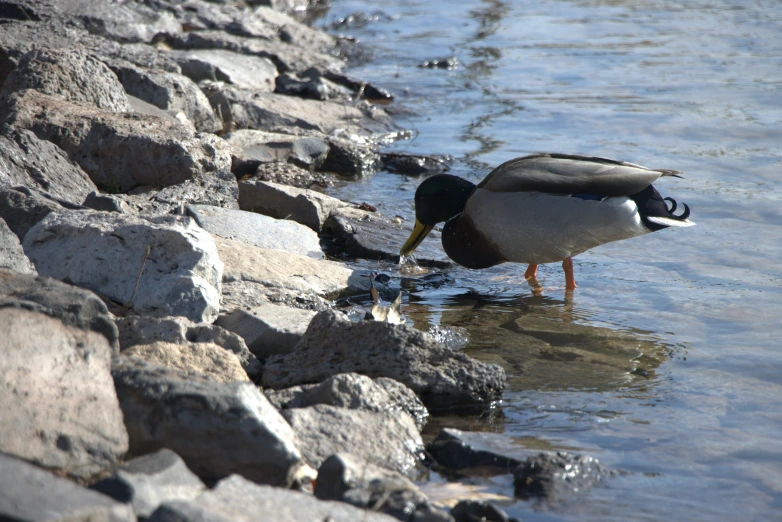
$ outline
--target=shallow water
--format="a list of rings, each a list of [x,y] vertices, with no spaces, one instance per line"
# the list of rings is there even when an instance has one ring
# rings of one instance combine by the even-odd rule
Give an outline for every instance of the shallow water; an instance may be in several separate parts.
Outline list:
[[[524,266],[506,265],[479,271],[457,268],[425,279],[401,278],[393,266],[376,265],[405,289],[404,311],[416,327],[447,326],[461,327],[471,342],[463,349],[475,358],[504,365],[510,380],[501,408],[484,416],[434,419],[429,432],[444,424],[506,433],[525,447],[580,450],[631,473],[611,480],[567,504],[544,508],[520,499],[506,506],[510,514],[530,520],[778,520],[782,502],[782,351],[780,347],[782,304],[782,186],[779,173],[782,154],[782,5],[777,2],[636,0],[511,2],[466,0],[461,2],[404,0],[386,5],[350,0],[334,0],[321,26],[358,11],[379,14],[371,24],[336,30],[356,36],[374,50],[374,59],[349,71],[394,91],[399,122],[418,131],[416,139],[393,144],[393,150],[454,156],[452,172],[478,182],[497,163],[538,150],[592,154],[686,172],[686,179],[666,179],[656,185],[661,192],[691,205],[696,228],[665,231],[597,248],[574,259],[579,289],[567,296],[559,265],[540,266],[544,296],[534,296],[522,277]],[[334,187],[331,192],[340,198],[371,203],[386,215],[413,216],[412,195],[420,179],[380,172],[371,178]],[[416,67],[421,61],[456,56],[461,64],[451,71]],[[511,495],[510,481],[501,477],[491,483],[496,492]]]

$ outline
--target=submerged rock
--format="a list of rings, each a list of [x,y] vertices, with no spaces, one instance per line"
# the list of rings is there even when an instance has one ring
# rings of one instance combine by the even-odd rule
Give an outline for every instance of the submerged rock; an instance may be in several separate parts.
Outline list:
[[[563,500],[575,493],[583,493],[597,483],[605,479],[616,475],[618,472],[602,465],[593,457],[585,455],[576,455],[565,452],[556,453],[543,453],[525,460],[514,472],[515,495],[520,498],[539,497],[549,501]]]
[[[511,518],[499,508],[485,501],[463,500],[458,503],[450,512],[455,522],[472,522],[476,521],[487,522],[521,522],[516,518]]]
[[[427,445],[427,451],[438,464],[453,471],[464,472],[478,472],[482,474],[499,474],[510,473],[523,462],[527,453],[509,438],[503,435],[489,432],[469,432],[451,428],[444,428],[434,440]]]

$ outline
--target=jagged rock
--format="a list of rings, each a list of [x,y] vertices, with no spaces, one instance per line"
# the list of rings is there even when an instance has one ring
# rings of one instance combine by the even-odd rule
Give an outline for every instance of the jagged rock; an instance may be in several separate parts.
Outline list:
[[[93,191],[85,198],[83,205],[88,208],[95,210],[107,212],[116,212],[124,214],[130,213],[130,207],[122,198],[111,194],[102,194],[97,191]]]
[[[128,438],[110,374],[112,350],[105,337],[93,332],[64,325],[61,321],[40,313],[18,308],[4,307],[0,309],[0,379],[4,388],[0,401],[3,421],[0,425],[0,452],[17,456],[41,466],[77,479],[85,480],[114,465],[128,449]],[[8,476],[4,470],[0,476]]]
[[[63,206],[45,193],[24,186],[10,187],[0,186],[0,215],[6,222],[9,227],[21,241],[32,227],[50,213],[64,210]]]
[[[168,120],[176,124],[181,125],[190,132],[195,133],[196,131],[195,125],[191,122],[183,112],[179,111],[168,111],[160,108],[132,95],[128,95],[128,99],[134,112],[144,115],[157,117]]]
[[[58,95],[69,101],[89,104],[103,110],[114,112],[127,112],[131,110],[125,91],[114,73],[103,63],[85,52],[73,49],[63,50],[43,48],[31,51],[23,56],[16,67],[8,76],[2,86],[1,95],[6,96],[25,89],[34,89],[45,94]]]
[[[328,173],[321,173],[311,172],[310,170],[301,168],[289,163],[272,162],[259,164],[256,169],[245,173],[255,175],[253,179],[257,179],[263,181],[267,181],[299,188],[324,187],[330,185],[334,177]]]
[[[337,43],[337,38],[326,32],[297,21],[286,13],[293,11],[303,12],[312,5],[308,0],[253,0],[253,4],[260,6],[253,9],[253,14],[276,28],[280,39],[286,43],[291,44],[299,48],[313,52],[328,54],[332,52]]]
[[[448,172],[450,168],[447,162],[448,158],[400,153],[392,153],[382,152],[381,157],[384,171],[413,176],[430,175]]]
[[[266,21],[264,17],[258,15],[244,3],[221,3],[199,0],[192,0],[183,5],[179,0],[155,0],[156,5],[163,7],[172,13],[180,23],[191,31],[220,30],[228,33],[265,39],[270,40],[277,39],[277,30],[273,25]]]
[[[484,501],[466,500],[462,500],[451,510],[451,514],[455,522],[472,522],[476,521],[487,522],[521,522],[519,519],[511,518],[500,509],[495,506]]]
[[[255,484],[238,476],[234,475],[220,481],[215,488],[202,494],[193,501],[175,501],[163,503],[153,514],[147,522],[267,522],[271,513],[275,522],[399,522],[395,518],[368,510],[363,510],[342,502],[322,501],[309,494],[286,489]]]
[[[319,259],[324,257],[317,234],[308,228],[292,221],[271,218],[267,216],[241,210],[224,209],[219,207],[204,205],[189,205],[186,212],[203,228],[209,232],[225,239],[243,242],[260,248],[284,251]]]
[[[134,358],[121,357],[114,364],[112,373],[130,438],[130,451],[136,454],[143,454],[167,447],[180,455],[194,472],[205,481],[212,481],[234,473],[240,474],[253,481],[286,487],[290,486],[296,473],[302,465],[301,458],[292,429],[257,388],[253,384],[244,382],[218,383],[203,377],[149,364]]]
[[[605,479],[617,475],[616,471],[608,468],[599,463],[597,459],[586,455],[576,455],[561,451],[554,453],[541,453],[535,456],[527,458],[514,472],[515,495],[520,498],[539,497],[549,502],[561,500],[576,493],[583,493],[597,483]]]
[[[218,382],[249,381],[247,374],[243,369],[237,356],[217,345],[212,343],[191,343],[181,344],[158,341],[150,344],[138,344],[122,352],[124,356],[138,357],[152,364],[180,370],[184,372],[201,374]]]
[[[93,293],[87,290],[45,277],[17,273],[0,268],[0,306],[20,308],[44,314],[57,319],[67,326],[90,330],[104,336],[108,342],[113,355],[119,354],[118,330],[112,319],[104,302]]]
[[[182,125],[166,120],[134,113],[113,113],[65,101],[60,98],[27,90],[6,98],[0,106],[0,114],[4,114],[1,124],[7,128],[30,129],[41,139],[49,140],[64,150],[90,177],[97,186],[126,191],[141,185],[168,186],[194,178],[208,171],[230,171],[230,148],[217,136],[206,134],[195,135]]]
[[[164,71],[144,69],[135,66],[129,63],[125,64],[114,62],[112,68],[127,93],[166,111],[182,111],[194,125],[197,130],[203,132],[216,132],[222,129],[223,125],[221,120],[215,114],[207,98],[194,82],[185,75]]]
[[[423,441],[412,419],[407,415],[400,412],[380,412],[342,408],[323,404],[319,404],[305,408],[285,409],[280,412],[291,426],[296,435],[299,446],[305,461],[314,467],[318,467],[330,456],[336,453],[349,453],[363,460],[404,474],[413,471],[420,459],[420,455],[423,448]]]
[[[124,463],[117,468],[112,476],[92,485],[90,489],[97,491],[122,503],[130,504],[138,517],[147,519],[162,502],[177,500],[192,500],[205,490],[206,486],[187,467],[182,459],[170,449],[163,449],[154,453],[136,458]]]
[[[333,303],[326,299],[310,291],[302,291],[281,286],[266,286],[256,281],[248,280],[231,280],[222,284],[222,294],[221,313],[226,314],[238,308],[248,309],[268,303],[273,303],[298,309],[320,311],[333,307]],[[290,254],[269,250],[264,250],[264,257],[272,259],[273,263],[277,264],[284,261]],[[273,281],[274,285],[286,284],[283,280]]]
[[[319,469],[315,491],[315,497],[324,500],[338,500],[359,507],[385,513],[405,522],[453,522],[451,516],[445,511],[432,505],[426,496],[409,479],[399,474],[358,459],[351,455],[340,453],[331,456],[322,463]]]
[[[505,435],[488,432],[469,432],[451,428],[443,428],[437,437],[427,445],[427,450],[435,461],[440,465],[453,471],[474,470],[482,470],[482,474],[490,473],[497,474],[511,473],[530,453]]]
[[[235,157],[234,162],[252,163],[256,166],[261,163],[276,162],[289,162],[306,169],[317,169],[325,160],[329,151],[329,146],[325,139],[317,137],[306,137],[247,129],[241,129],[222,136],[232,148]]]
[[[407,413],[415,422],[420,430],[428,417],[428,411],[411,389],[394,380],[382,377],[374,379],[355,373],[347,373],[333,376],[318,384],[296,386],[280,390],[265,390],[266,397],[279,409],[302,408],[318,404],[325,404],[344,408],[365,410],[378,412],[391,411],[401,411]]]
[[[136,518],[131,507],[115,501],[105,495],[80,487],[69,481],[58,477],[16,458],[0,453],[0,519],[17,522],[62,521],[82,522],[92,521],[135,522]]]
[[[332,211],[323,226],[322,232],[334,236],[339,247],[354,256],[372,260],[385,259],[396,263],[400,261],[399,250],[411,233],[412,227],[405,222],[388,218],[377,212],[371,212],[354,208],[343,207]],[[416,249],[416,259],[419,264],[427,266],[446,267],[451,265],[440,244],[440,232],[432,231],[430,237]]]
[[[117,324],[119,331],[119,342],[121,350],[126,350],[136,345],[160,342],[181,344],[198,343],[213,343],[235,354],[247,374],[252,380],[260,377],[261,367],[260,362],[249,350],[243,339],[238,335],[214,324],[202,323],[194,323],[183,317],[166,317],[160,318],[132,316],[118,319]]]
[[[267,301],[269,296],[281,292],[307,298],[311,295],[332,298],[348,293],[368,292],[369,282],[367,278],[339,263],[307,257],[270,249],[263,249],[244,243],[225,239],[215,236],[214,239],[218,249],[219,255],[225,266],[223,274],[223,307],[227,303],[242,303],[238,306],[257,306]]]
[[[256,92],[272,92],[275,88],[277,73],[276,67],[269,59],[261,57],[236,53],[228,50],[214,49],[202,49],[193,51],[179,52],[174,55],[184,75],[196,82],[206,80],[226,82],[242,89],[246,89]]]
[[[56,8],[55,16],[61,16],[82,27],[91,33],[121,42],[150,42],[158,33],[177,34],[182,32],[182,27],[171,14],[164,11],[155,10],[142,3],[133,2],[116,5],[110,2],[85,2],[81,0],[56,0]]]
[[[239,204],[242,209],[267,215],[272,217],[289,219],[307,226],[315,231],[319,232],[327,218],[334,209],[347,206],[347,204],[335,198],[316,191],[286,186],[271,182],[265,182],[258,179],[243,180],[239,185]]]
[[[40,274],[71,282],[94,291],[122,306],[131,307],[137,312],[156,316],[181,315],[197,322],[211,322],[216,318],[219,306],[222,265],[211,237],[190,219],[164,216],[146,219],[113,213],[68,211],[50,214],[28,232],[23,243],[24,249]]]
[[[257,129],[271,132],[300,135],[322,134],[327,135],[347,127],[356,134],[364,136],[383,135],[395,130],[395,125],[388,115],[381,109],[372,107],[363,103],[357,105],[314,100],[263,92],[259,93],[229,85],[213,83],[207,90],[211,104],[216,112],[235,129]]]
[[[34,266],[26,256],[20,242],[18,237],[13,233],[2,218],[0,218],[0,267],[24,274],[37,274]]]
[[[374,173],[381,167],[380,156],[372,147],[365,144],[355,142],[349,139],[336,137],[329,138],[330,150],[325,162],[320,166],[321,170],[335,173],[345,177],[363,177]]]
[[[306,331],[310,321],[314,316],[316,312],[272,304],[264,304],[247,310],[243,309],[237,309],[226,315],[222,315],[216,320],[215,324],[237,334],[243,338],[251,352],[260,359],[265,359],[268,355],[289,353]]]
[[[6,136],[0,136],[0,185],[9,187],[22,186],[47,192],[54,197],[77,205],[82,203],[90,192],[95,191],[96,187],[87,174],[58,147],[49,141],[41,140],[29,130],[10,131]]]
[[[412,389],[430,410],[455,406],[488,404],[500,397],[505,381],[505,373],[499,366],[479,362],[459,352],[455,352],[436,342],[428,335],[407,326],[368,321],[354,323],[342,314],[325,310],[314,317],[306,333],[293,352],[287,355],[271,357],[264,366],[262,386],[276,389],[322,381],[337,373],[357,372],[372,377],[387,377],[397,380]]]

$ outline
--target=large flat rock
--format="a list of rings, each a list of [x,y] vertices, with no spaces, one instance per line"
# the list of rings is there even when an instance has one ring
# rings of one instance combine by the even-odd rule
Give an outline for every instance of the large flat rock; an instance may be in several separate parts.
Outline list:
[[[112,351],[105,337],[96,333],[64,325],[60,320],[36,312],[10,307],[0,308],[0,380],[3,390],[0,394],[0,409],[3,413],[0,425],[0,452],[11,454],[70,477],[85,480],[115,465],[128,449],[128,437],[110,373]]]
[[[223,267],[211,236],[188,218],[169,216],[148,219],[103,212],[71,212],[51,213],[27,233],[23,246],[40,274],[71,282],[94,291],[122,306],[130,305],[137,313],[159,316],[181,315],[197,322],[212,322],[217,316]]]
[[[258,92],[272,92],[275,87],[275,80],[277,76],[277,70],[274,64],[267,58],[243,54],[221,49],[203,49],[199,50],[176,52],[175,57],[185,75],[197,82],[202,80],[223,81],[244,89],[248,89]]]

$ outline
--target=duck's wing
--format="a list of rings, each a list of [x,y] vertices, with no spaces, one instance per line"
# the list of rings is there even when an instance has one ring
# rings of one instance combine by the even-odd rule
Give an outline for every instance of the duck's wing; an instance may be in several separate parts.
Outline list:
[[[663,169],[650,169],[630,163],[603,158],[575,155],[546,153],[527,156],[508,161],[497,167],[479,184],[478,188],[493,192],[539,192],[559,194],[593,194],[607,197],[618,196],[627,196],[641,191],[662,176],[679,176],[679,171]]]

